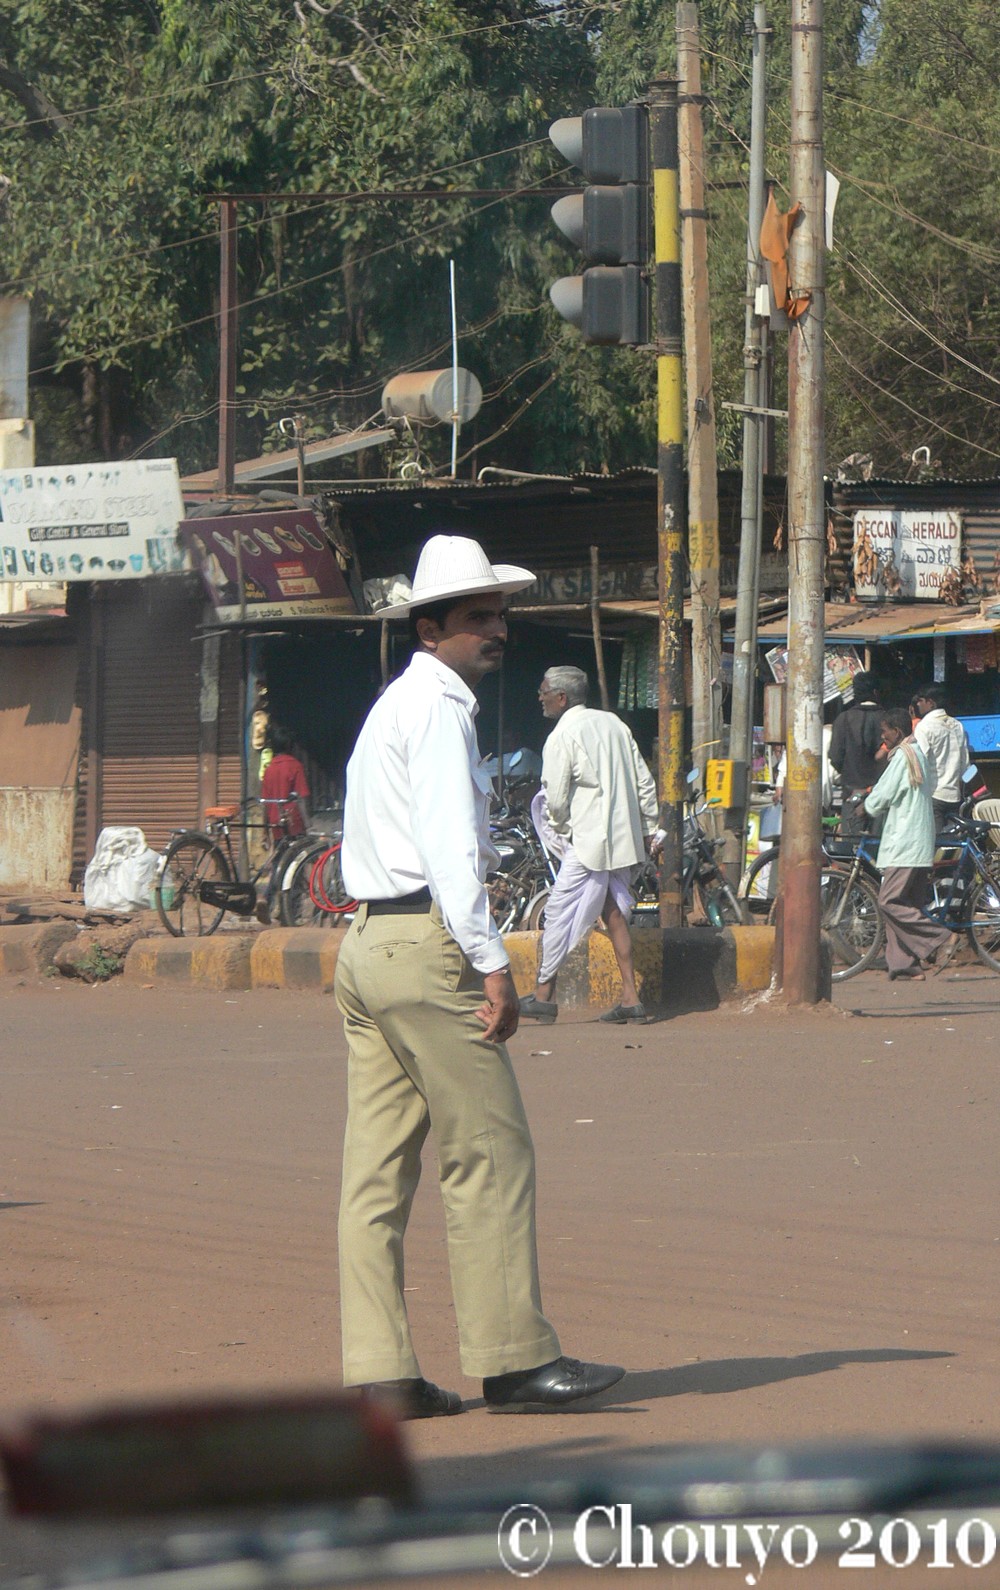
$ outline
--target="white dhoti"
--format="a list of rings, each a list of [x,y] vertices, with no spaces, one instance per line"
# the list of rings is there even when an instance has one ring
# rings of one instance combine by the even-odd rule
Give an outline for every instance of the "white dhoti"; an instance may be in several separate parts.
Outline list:
[[[548,983],[554,977],[571,952],[591,929],[602,912],[609,893],[627,921],[631,912],[632,898],[629,885],[633,869],[629,867],[615,870],[591,871],[579,861],[571,845],[567,844],[556,882],[546,903],[542,945],[542,961],[537,980],[541,984]]]

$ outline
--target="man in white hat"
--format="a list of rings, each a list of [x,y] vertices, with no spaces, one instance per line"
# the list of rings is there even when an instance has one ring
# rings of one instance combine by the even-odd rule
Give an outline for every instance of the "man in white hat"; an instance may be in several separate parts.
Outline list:
[[[534,581],[529,570],[490,563],[478,542],[439,534],[421,552],[409,601],[392,610],[408,614],[417,649],[406,671],[386,689],[368,716],[348,767],[342,862],[345,886],[361,903],[338,958],[335,989],[349,1047],[348,1107],[339,1231],[344,1382],[394,1400],[408,1418],[461,1412],[461,1398],[424,1380],[413,1349],[403,1294],[403,1241],[427,1133],[433,1130],[446,1215],[451,1276],[463,1371],[482,1380],[485,1403],[495,1412],[553,1411],[609,1388],[625,1373],[616,1366],[585,1364],[562,1356],[555,1332],[541,1311],[535,1238],[533,1147],[505,1042],[517,1029],[519,1008],[507,954],[489,910],[484,878],[496,859],[488,834],[491,782],[480,761],[475,731],[476,685],[501,666],[506,638],[506,597]]]

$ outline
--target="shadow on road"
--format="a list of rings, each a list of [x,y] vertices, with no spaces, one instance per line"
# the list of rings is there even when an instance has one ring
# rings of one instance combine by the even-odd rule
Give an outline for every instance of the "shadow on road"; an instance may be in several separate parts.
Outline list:
[[[606,1409],[622,1404],[688,1394],[718,1395],[829,1372],[851,1364],[868,1364],[952,1357],[947,1351],[884,1348],[878,1349],[819,1352],[788,1357],[770,1357],[704,1361],[668,1369],[629,1373],[602,1401],[590,1405]]]
[[[769,1357],[703,1361],[667,1369],[629,1372],[611,1392],[564,1409],[559,1416],[629,1411],[631,1404],[682,1395],[719,1395],[830,1372],[851,1364],[869,1364],[953,1357],[950,1351],[883,1348],[820,1352],[789,1357]],[[481,1398],[466,1403],[469,1410],[486,1406]]]

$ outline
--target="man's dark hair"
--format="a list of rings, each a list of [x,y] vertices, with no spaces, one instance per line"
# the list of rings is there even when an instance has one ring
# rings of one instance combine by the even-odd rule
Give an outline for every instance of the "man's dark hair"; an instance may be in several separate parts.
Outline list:
[[[880,716],[880,726],[888,727],[897,731],[905,738],[909,737],[912,731],[912,725],[910,715],[907,709],[895,707],[883,710]]]
[[[409,635],[414,648],[420,648],[422,643],[417,629],[417,621],[421,618],[430,618],[442,629],[449,613],[468,599],[466,595],[450,598],[436,602],[421,605],[411,609],[409,616]]]
[[[267,742],[275,754],[287,754],[292,750],[293,738],[289,730],[280,724],[273,724],[268,727],[267,734]]]
[[[854,702],[857,703],[876,700],[875,684],[873,675],[867,671],[859,671],[853,675],[853,694]]]
[[[942,686],[931,682],[920,687],[917,691],[914,698],[915,701],[923,700],[933,703],[935,708],[944,708],[946,700],[946,692]]]

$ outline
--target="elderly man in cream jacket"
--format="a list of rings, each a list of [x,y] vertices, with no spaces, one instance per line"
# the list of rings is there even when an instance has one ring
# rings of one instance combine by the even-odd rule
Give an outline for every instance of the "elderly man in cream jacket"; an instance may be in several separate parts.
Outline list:
[[[559,1009],[554,997],[557,973],[570,953],[603,915],[622,980],[622,1000],[599,1019],[618,1024],[648,1021],[637,991],[629,923],[631,900],[629,884],[633,869],[640,864],[657,825],[658,806],[654,782],[629,729],[613,713],[587,709],[588,676],[580,669],[567,666],[548,669],[538,693],[544,715],[556,722],[544,748],[542,781],[549,824],[563,843],[563,857],[557,880],[547,904],[542,943],[542,959],[535,993],[520,1000],[521,1015],[545,1022],[555,1021]]]

